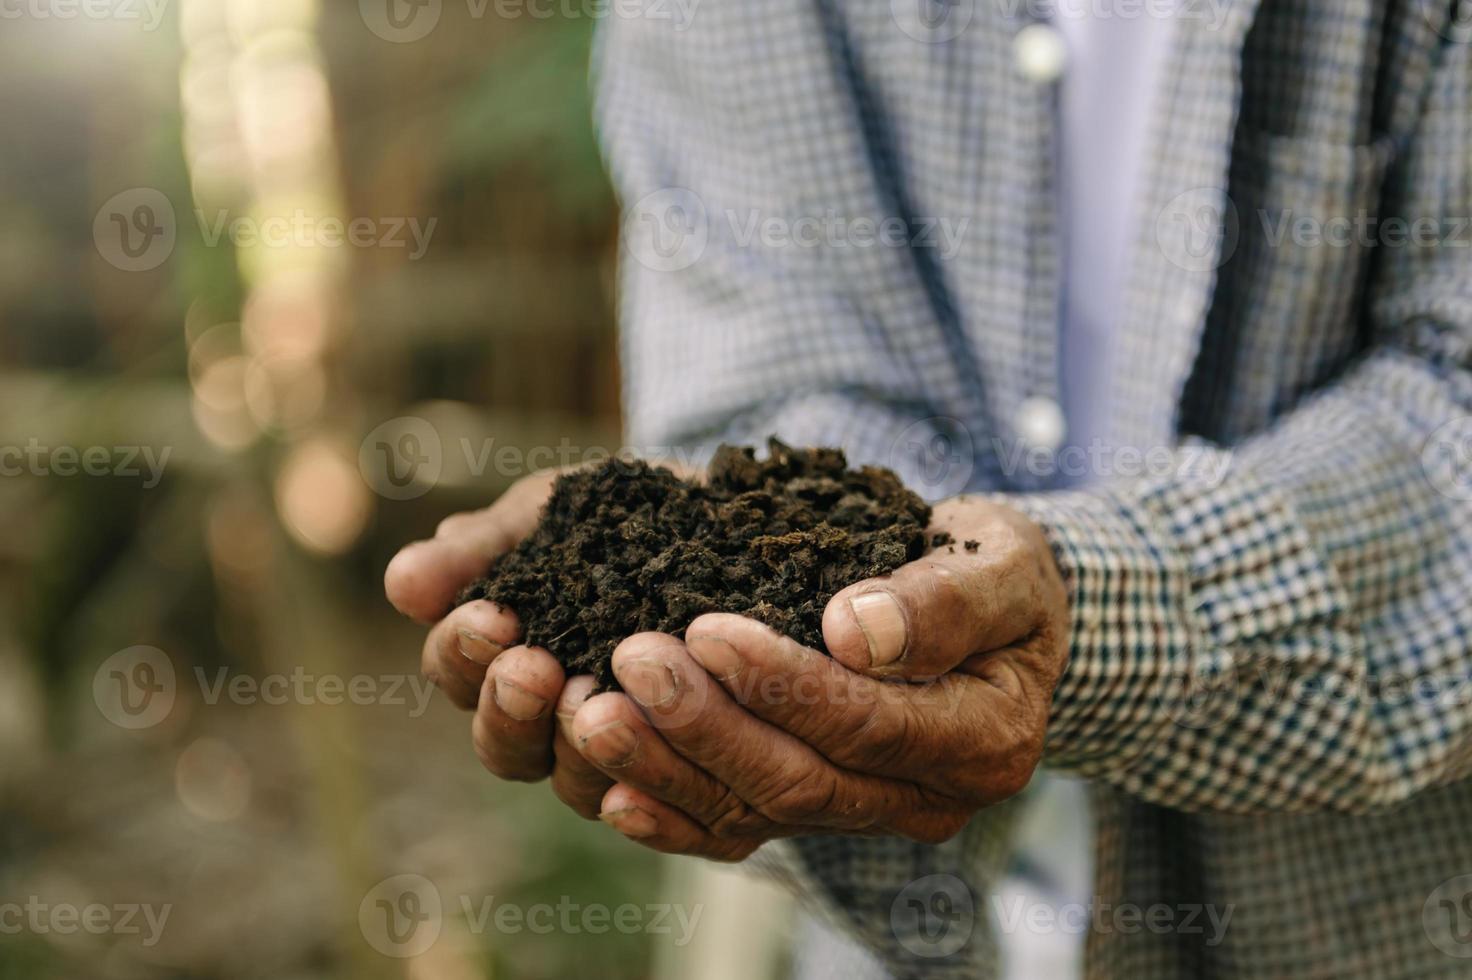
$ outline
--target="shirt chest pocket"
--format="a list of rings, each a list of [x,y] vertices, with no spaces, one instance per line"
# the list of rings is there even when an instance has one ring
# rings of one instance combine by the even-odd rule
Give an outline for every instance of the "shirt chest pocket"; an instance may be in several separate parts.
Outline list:
[[[1234,145],[1229,192],[1235,212],[1235,234],[1228,235],[1208,318],[1200,368],[1211,377],[1196,380],[1210,390],[1209,402],[1218,416],[1211,427],[1227,437],[1258,430],[1336,373],[1362,348],[1361,309],[1365,282],[1375,248],[1397,246],[1404,224],[1407,241],[1416,216],[1382,214],[1382,187],[1395,150],[1390,137],[1363,144],[1347,144],[1240,131]]]

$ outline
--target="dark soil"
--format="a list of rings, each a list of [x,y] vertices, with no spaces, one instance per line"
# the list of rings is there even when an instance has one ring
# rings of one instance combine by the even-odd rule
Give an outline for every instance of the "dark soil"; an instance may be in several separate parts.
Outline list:
[[[685,482],[665,468],[617,460],[559,478],[536,530],[458,598],[461,603],[485,597],[517,611],[528,644],[549,649],[571,674],[593,674],[601,691],[619,689],[609,664],[614,647],[626,636],[647,630],[681,635],[693,618],[707,612],[724,611],[751,617],[822,651],[821,618],[828,600],[845,585],[890,572],[924,553],[930,508],[889,470],[871,467],[849,470],[841,450],[796,450],[773,439],[767,460],[757,461],[753,450],[722,446],[711,464],[706,485]]]

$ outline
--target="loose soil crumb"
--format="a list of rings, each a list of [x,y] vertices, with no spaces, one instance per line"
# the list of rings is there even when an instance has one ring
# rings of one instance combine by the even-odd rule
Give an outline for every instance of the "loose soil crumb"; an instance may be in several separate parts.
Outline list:
[[[599,691],[620,689],[609,665],[613,649],[624,637],[647,630],[681,635],[693,618],[710,611],[732,612],[754,618],[810,647],[823,650],[821,623],[824,607],[836,592],[854,582],[888,573],[923,554],[931,509],[889,470],[873,467],[849,471],[842,451],[830,449],[797,450],[772,438],[767,459],[756,461],[754,449],[721,446],[710,465],[707,485],[685,482],[663,467],[617,460],[558,479],[535,531],[458,597],[460,603],[486,598],[517,611],[527,644],[547,648],[571,674],[593,674]]]

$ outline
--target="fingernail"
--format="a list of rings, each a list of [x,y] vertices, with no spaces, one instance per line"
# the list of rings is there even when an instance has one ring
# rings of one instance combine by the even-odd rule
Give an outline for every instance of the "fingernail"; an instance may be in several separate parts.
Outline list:
[[[518,721],[531,721],[540,717],[546,711],[548,704],[546,700],[533,694],[511,681],[503,677],[496,677],[494,688],[495,702],[504,713]]]
[[[580,745],[597,764],[611,768],[625,767],[633,762],[638,742],[637,734],[623,721],[614,721],[596,729],[580,739]]]
[[[626,836],[634,838],[646,838],[656,833],[658,829],[657,821],[649,812],[637,807],[630,807],[623,809],[600,813],[598,818]]]
[[[903,613],[896,599],[889,592],[877,591],[856,596],[850,600],[851,608],[868,644],[871,666],[878,667],[886,666],[900,659],[905,650],[907,631]]]
[[[680,686],[673,666],[656,660],[630,663],[621,673],[620,681],[626,692],[643,707],[668,707],[679,694]]]
[[[686,645],[693,658],[708,672],[719,679],[725,680],[736,678],[745,664],[731,643],[721,637],[712,635],[687,636]]]
[[[500,653],[504,652],[505,647],[491,641],[483,635],[467,629],[458,629],[457,647],[462,656],[478,664],[489,665]]]

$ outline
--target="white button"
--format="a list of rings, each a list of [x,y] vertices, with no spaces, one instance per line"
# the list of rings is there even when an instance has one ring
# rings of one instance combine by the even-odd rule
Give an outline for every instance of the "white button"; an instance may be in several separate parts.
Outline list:
[[[1055,81],[1062,75],[1067,59],[1067,52],[1062,33],[1044,22],[1025,25],[1015,36],[1013,42],[1014,59],[1019,72],[1030,81],[1041,84]]]
[[[1055,400],[1035,395],[1026,399],[1019,405],[1015,422],[1017,433],[1029,446],[1053,452],[1062,446],[1067,430],[1065,415],[1060,405]]]

